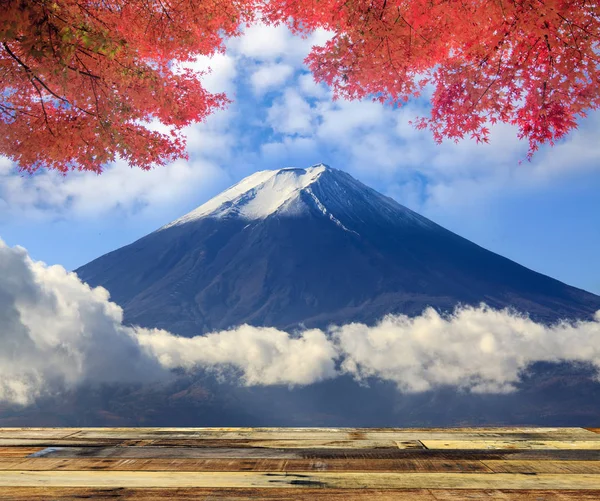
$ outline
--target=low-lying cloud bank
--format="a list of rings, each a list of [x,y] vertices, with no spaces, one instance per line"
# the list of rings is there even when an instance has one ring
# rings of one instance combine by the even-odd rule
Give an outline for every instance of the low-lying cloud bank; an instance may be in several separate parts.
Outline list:
[[[122,325],[122,308],[110,302],[108,292],[101,288],[91,288],[63,268],[32,261],[22,247],[10,248],[0,240],[0,402],[29,404],[37,398],[87,383],[152,382],[173,378],[172,369],[194,370],[198,368],[213,370],[222,375],[235,374],[244,385],[305,385],[347,374],[361,381],[372,377],[394,381],[402,392],[418,392],[445,385],[451,385],[475,392],[507,392],[513,390],[523,370],[536,361],[572,361],[589,363],[600,369],[600,311],[594,321],[558,324],[548,327],[506,310],[500,311],[485,307],[457,309],[452,316],[443,317],[430,309],[419,317],[387,316],[373,328],[359,323],[333,327],[325,331],[314,329],[296,333],[287,333],[276,329],[247,326],[188,339],[164,331]]]

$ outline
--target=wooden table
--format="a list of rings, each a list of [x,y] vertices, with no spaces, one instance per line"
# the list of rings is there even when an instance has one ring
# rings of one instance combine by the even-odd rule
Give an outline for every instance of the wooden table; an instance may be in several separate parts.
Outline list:
[[[340,501],[367,500],[383,501],[540,500],[600,500],[600,429],[566,428],[524,428],[404,429],[248,428],[0,428],[0,500],[55,501],[90,499],[115,500],[229,500]]]

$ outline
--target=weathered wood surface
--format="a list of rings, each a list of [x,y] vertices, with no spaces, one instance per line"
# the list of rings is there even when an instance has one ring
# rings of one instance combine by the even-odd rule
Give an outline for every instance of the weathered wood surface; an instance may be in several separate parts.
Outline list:
[[[134,489],[58,488],[20,488],[7,488],[2,492],[12,501],[46,501],[50,500],[75,501],[94,499],[100,500],[139,501],[254,501],[258,499],[266,501],[358,501],[470,501],[474,500],[501,501],[598,501],[598,491],[569,491],[533,490],[535,491],[479,490],[464,491],[436,489],[375,490],[371,489],[356,491],[345,489],[266,489],[258,495],[255,489],[207,489],[203,488],[179,489]]]
[[[302,449],[296,448],[290,449],[250,448],[180,447],[130,446],[110,447],[93,446],[85,447],[53,447],[32,449],[36,457],[53,458],[61,457],[68,458],[79,458],[83,457],[106,458],[147,459],[155,458],[170,459],[184,458],[191,459],[227,458],[244,459],[345,459],[360,460],[393,459],[413,460],[432,459],[453,461],[464,459],[480,460],[487,459],[524,460],[577,460],[600,461],[600,450],[536,449],[489,449],[481,450],[467,449],[461,450],[439,449],[434,450],[424,449],[393,449],[389,448],[371,449],[324,449],[310,448]]]
[[[233,472],[96,471],[0,471],[0,488],[21,486],[26,487],[86,487],[139,488],[191,488],[195,487],[250,488],[258,489],[308,487],[359,489],[461,489],[497,489],[522,490],[543,489],[600,490],[600,476],[592,474],[540,474],[532,475],[497,473],[492,474],[468,473],[441,473],[435,472],[417,473],[349,472]]]
[[[591,441],[586,439],[580,440],[564,440],[560,441],[550,440],[500,440],[496,439],[484,440],[478,438],[471,440],[421,440],[422,444],[428,449],[445,449],[458,450],[481,449],[563,449],[571,450],[576,449],[583,449],[600,450],[600,441]]]
[[[42,460],[34,458],[0,460],[0,470],[39,471],[43,470],[70,471],[96,471],[100,470],[121,471],[202,471],[207,472],[236,471],[285,472],[323,471],[345,471],[414,472],[492,472],[491,468],[477,460],[458,460],[454,461],[434,460],[408,460],[380,459],[358,460],[335,459],[321,460],[297,459],[287,460],[283,459],[227,459],[223,458],[203,459],[162,459],[62,458],[46,458]],[[575,472],[586,473],[594,473],[589,466]],[[497,461],[499,470],[507,461]],[[580,463],[591,464],[597,463],[584,461]],[[554,471],[545,471],[546,474]]]
[[[239,428],[0,428],[0,499],[17,501],[94,499],[163,501],[170,500],[228,500],[243,501],[254,499],[291,501],[420,500],[432,501],[495,500],[537,501],[600,500],[600,428],[521,428],[407,429]]]

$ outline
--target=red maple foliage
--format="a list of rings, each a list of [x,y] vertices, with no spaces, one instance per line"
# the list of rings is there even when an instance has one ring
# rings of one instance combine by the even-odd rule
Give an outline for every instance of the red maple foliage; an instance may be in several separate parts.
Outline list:
[[[306,60],[316,78],[333,87],[335,97],[358,99],[373,96],[379,101],[399,105],[413,97],[419,96],[428,84],[433,88],[430,117],[418,119],[417,128],[430,128],[437,142],[445,138],[458,140],[468,135],[478,141],[488,142],[489,124],[503,122],[516,125],[520,138],[529,141],[529,157],[545,142],[552,144],[577,126],[576,118],[585,116],[586,110],[598,108],[600,101],[599,43],[600,31],[600,3],[596,0],[322,0],[311,2],[292,0],[276,0],[268,5],[267,14],[271,22],[286,22],[293,30],[302,33],[320,26],[331,30],[335,35],[325,46],[315,48]]]
[[[237,34],[241,23],[249,20],[253,12],[252,1],[210,0],[9,0],[0,4],[0,152],[17,162],[22,170],[33,171],[41,166],[66,171],[73,168],[100,172],[103,165],[119,156],[130,164],[144,168],[185,156],[185,142],[180,129],[191,123],[201,120],[228,101],[223,94],[211,94],[204,89],[196,73],[182,68],[180,63],[193,60],[198,55],[210,55],[222,49],[223,38]],[[153,120],[168,126],[169,132],[160,132],[149,126]]]
[[[196,73],[181,69],[181,63],[223,50],[223,39],[240,33],[240,27],[258,17],[272,24],[284,23],[302,35],[320,27],[332,31],[333,37],[324,47],[314,47],[306,61],[317,79],[333,87],[334,96],[352,99],[369,97],[395,106],[421,94],[428,84],[433,90],[430,116],[418,119],[415,126],[432,130],[435,140],[470,138],[488,142],[489,125],[500,121],[518,126],[519,136],[529,141],[529,156],[544,142],[553,143],[577,126],[577,118],[599,106],[600,92],[598,63],[600,4],[595,0],[129,0],[9,0],[0,5],[0,67],[1,83],[0,112],[1,152],[16,161],[23,170],[33,171],[42,166],[66,171],[73,168],[97,171],[118,155],[133,165],[145,168],[185,156],[185,142],[180,129],[205,118],[228,101],[223,94],[211,94],[204,89]],[[153,119],[170,127],[171,133],[162,133],[147,127]]]

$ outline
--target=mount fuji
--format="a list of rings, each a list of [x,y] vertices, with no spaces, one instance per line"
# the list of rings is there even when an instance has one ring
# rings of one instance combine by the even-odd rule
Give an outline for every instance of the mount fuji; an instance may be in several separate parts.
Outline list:
[[[126,323],[162,328],[187,337],[244,324],[292,329],[299,326],[318,327],[359,321],[370,325],[389,313],[417,315],[430,306],[440,311],[449,311],[458,305],[477,305],[482,302],[494,308],[509,307],[548,323],[563,319],[588,319],[600,308],[599,297],[533,271],[485,249],[449,231],[357,181],[347,173],[320,164],[309,168],[256,172],[188,214],[129,245],[105,255],[76,270],[80,278],[91,285],[105,287],[124,310]]]

